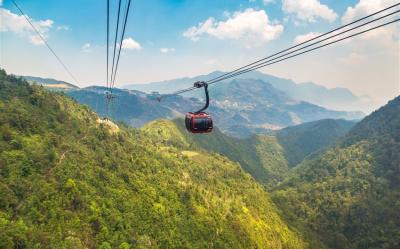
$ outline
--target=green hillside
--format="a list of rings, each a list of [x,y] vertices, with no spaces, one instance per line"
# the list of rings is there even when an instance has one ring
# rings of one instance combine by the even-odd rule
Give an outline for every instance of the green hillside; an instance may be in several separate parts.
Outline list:
[[[1,71],[0,80],[0,248],[196,248],[308,248],[306,244],[298,234],[287,226],[278,214],[276,208],[263,188],[257,183],[236,164],[222,156],[195,150],[181,150],[178,145],[156,142],[144,132],[100,120],[89,108],[80,105],[60,93],[51,93],[39,86],[32,86]]]
[[[203,150],[208,152],[219,153],[240,164],[244,170],[250,174],[259,182],[268,188],[274,187],[281,182],[288,173],[290,168],[301,162],[304,158],[318,152],[335,143],[341,137],[345,135],[354,124],[353,122],[342,120],[321,120],[286,128],[280,131],[274,136],[258,135],[254,135],[246,139],[233,138],[226,135],[215,127],[212,133],[199,136],[195,136],[186,131],[183,120],[178,119],[173,121],[163,120],[157,120],[146,125],[141,129],[149,134],[163,143],[173,145],[183,149]]]
[[[400,242],[400,121],[400,96],[366,118],[354,127],[340,144],[313,159],[305,161],[294,170],[285,182],[274,191],[273,198],[283,211],[289,223],[307,227],[308,231],[317,233],[322,241],[330,248],[400,248]]]
[[[285,128],[277,132],[277,139],[284,149],[286,158],[290,167],[294,167],[301,162],[308,156],[319,151],[321,152],[336,142],[340,138],[347,134],[347,133],[356,122],[341,120],[326,119],[302,124],[295,126]]]
[[[160,141],[165,144],[175,146],[181,149],[203,150],[209,152],[221,154],[227,157],[231,160],[240,163],[243,169],[250,174],[259,182],[268,187],[274,186],[283,179],[283,177],[288,171],[287,164],[282,147],[277,142],[276,138],[271,136],[253,136],[247,139],[232,138],[223,134],[217,127],[212,133],[199,136],[195,136],[186,131],[183,120],[178,119],[173,121],[163,120],[158,120],[150,123],[142,128],[147,134],[151,134],[153,138]]]

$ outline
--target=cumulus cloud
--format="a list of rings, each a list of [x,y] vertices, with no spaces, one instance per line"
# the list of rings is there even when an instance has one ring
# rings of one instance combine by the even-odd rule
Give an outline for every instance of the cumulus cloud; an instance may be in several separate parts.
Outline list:
[[[211,17],[203,22],[186,30],[183,34],[183,36],[195,41],[199,40],[201,36],[207,35],[222,40],[232,39],[233,40],[243,40],[247,46],[257,46],[269,41],[273,40],[279,37],[283,31],[284,27],[279,24],[275,24],[270,21],[267,13],[263,10],[255,10],[250,8],[242,12],[236,12],[231,15],[228,13],[228,19],[225,21],[217,21]]]
[[[353,6],[348,7],[346,11],[342,17],[342,23],[348,23],[360,18],[395,4],[397,3],[397,0],[359,0],[359,2]],[[395,24],[388,26],[372,31],[359,37],[360,39],[367,40],[374,39],[374,42],[377,43],[384,44],[384,45],[394,41],[395,42],[399,40],[400,26]]]
[[[353,7],[348,7],[345,13],[342,18],[342,22],[344,23],[348,23],[364,16],[385,8],[395,4],[399,1],[396,0],[361,0]]]
[[[124,39],[122,43],[122,48],[128,50],[142,50],[142,48],[140,44],[132,38],[130,37],[125,39]]]
[[[301,43],[316,37],[322,34],[320,33],[315,32],[311,32],[306,34],[296,36],[294,40],[294,43],[297,44]]]
[[[168,53],[173,52],[176,50],[173,48],[160,48],[160,52],[163,53]]]
[[[326,20],[331,22],[335,21],[338,15],[331,9],[326,5],[322,4],[317,0],[283,0],[283,4],[282,8],[285,13],[292,15],[299,21],[308,22],[315,22],[318,18]]]
[[[35,32],[27,21],[24,16],[15,14],[8,10],[0,7],[0,14],[2,22],[0,26],[0,32],[11,32],[16,34],[22,37],[28,38],[32,44],[37,45],[42,45],[45,43],[41,39]],[[41,20],[37,21],[30,19],[32,23],[45,38],[48,36],[48,32],[52,27],[54,22],[51,20]]]

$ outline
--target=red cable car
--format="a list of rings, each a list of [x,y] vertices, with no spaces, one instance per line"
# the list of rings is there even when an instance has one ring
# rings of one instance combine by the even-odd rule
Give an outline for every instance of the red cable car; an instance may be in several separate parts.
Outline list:
[[[192,133],[209,133],[212,131],[213,127],[213,122],[211,116],[207,113],[203,111],[208,108],[209,104],[208,84],[204,82],[196,82],[195,84],[194,82],[194,87],[199,88],[204,87],[206,96],[206,104],[203,108],[196,112],[190,112],[186,114],[185,119],[185,124],[188,131]]]

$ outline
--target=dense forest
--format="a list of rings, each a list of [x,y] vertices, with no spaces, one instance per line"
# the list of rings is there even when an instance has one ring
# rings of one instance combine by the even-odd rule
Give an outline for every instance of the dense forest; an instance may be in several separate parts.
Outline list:
[[[284,129],[273,135],[252,136],[246,139],[232,138],[215,129],[214,133],[203,136],[193,136],[186,132],[182,120],[157,120],[137,129],[99,118],[88,106],[84,106],[62,93],[51,91],[0,71],[0,248],[172,248],[319,248],[346,249],[377,248],[392,249],[400,247],[400,96],[356,124],[340,120],[323,120]]]
[[[282,209],[289,223],[306,227],[310,232],[318,234],[321,240],[330,248],[400,248],[400,126],[400,97],[397,97],[353,127],[347,135],[335,146],[316,158],[304,161],[296,167],[289,177],[273,191],[273,199]]]
[[[286,225],[269,196],[260,185],[241,169],[239,164],[231,162],[227,157],[202,151],[182,150],[171,144],[163,144],[154,140],[144,132],[99,119],[88,107],[84,107],[60,93],[50,92],[39,86],[31,86],[23,80],[10,76],[1,71],[0,76],[0,248],[204,248],[307,248],[307,244],[299,233]]]
[[[316,155],[335,143],[338,139],[345,135],[354,124],[354,122],[342,120],[334,120],[330,119],[311,122],[291,127],[285,128],[273,135],[254,135],[245,139],[234,138],[226,135],[216,127],[212,133],[199,136],[194,136],[187,132],[182,119],[177,119],[172,121],[166,120],[156,120],[145,125],[142,129],[156,141],[175,146],[183,150],[202,150],[207,152],[216,153],[226,156],[231,160],[240,164],[242,168],[268,189],[270,189],[282,182],[296,162],[300,162],[307,157],[311,157]]]

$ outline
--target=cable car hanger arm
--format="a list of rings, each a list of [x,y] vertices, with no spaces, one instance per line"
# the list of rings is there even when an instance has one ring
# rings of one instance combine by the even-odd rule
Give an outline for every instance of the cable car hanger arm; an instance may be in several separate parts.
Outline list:
[[[199,88],[204,87],[205,91],[206,99],[206,103],[204,107],[196,112],[194,113],[197,114],[198,114],[202,112],[208,108],[209,106],[209,101],[208,84],[206,82],[202,81],[197,81],[199,82],[195,82],[194,85],[195,88]]]

